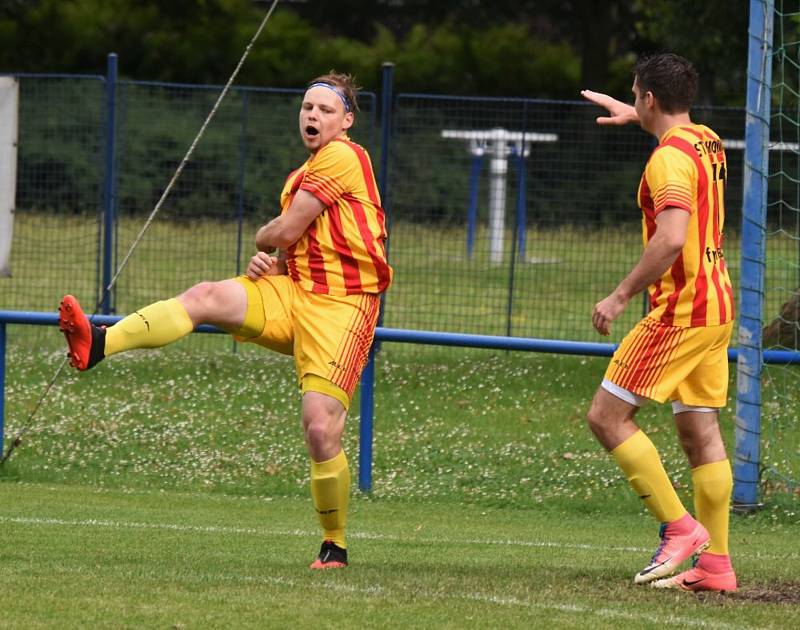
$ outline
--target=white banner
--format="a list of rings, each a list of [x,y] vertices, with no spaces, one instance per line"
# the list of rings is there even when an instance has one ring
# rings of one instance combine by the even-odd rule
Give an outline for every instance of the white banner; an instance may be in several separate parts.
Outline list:
[[[18,107],[18,81],[12,77],[0,77],[0,276],[11,276],[10,260],[15,202],[17,171]]]

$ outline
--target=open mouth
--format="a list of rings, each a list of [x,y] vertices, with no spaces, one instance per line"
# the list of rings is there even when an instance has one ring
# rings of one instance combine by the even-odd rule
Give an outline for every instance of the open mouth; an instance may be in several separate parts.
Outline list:
[[[305,128],[305,132],[307,136],[314,137],[318,135],[319,131],[315,128],[312,126],[308,126]]]

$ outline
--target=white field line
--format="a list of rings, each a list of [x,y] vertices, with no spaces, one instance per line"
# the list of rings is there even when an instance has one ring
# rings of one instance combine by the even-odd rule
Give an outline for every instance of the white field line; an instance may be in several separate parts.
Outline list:
[[[655,627],[683,626],[716,630],[760,630],[753,626],[733,625],[722,622],[704,620],[673,615],[653,615],[609,608],[598,608],[577,604],[556,604],[536,602],[511,596],[501,596],[481,593],[432,591],[416,589],[388,588],[377,584],[362,586],[327,581],[314,584],[316,589],[327,590],[340,595],[347,594],[360,597],[389,598],[396,602],[398,595],[404,594],[412,596],[415,600],[424,599],[432,601],[462,601],[506,607],[515,607],[558,612],[580,616],[582,627],[587,621],[587,617],[595,616],[650,624]],[[258,576],[234,574],[212,574],[182,573],[174,575],[177,580],[196,583],[223,582],[230,584],[261,584],[288,588],[307,587],[307,583],[280,576]],[[81,572],[71,567],[60,567],[57,572],[64,573]],[[131,579],[140,578],[142,574],[127,572]],[[163,578],[163,573],[157,576]]]
[[[172,523],[158,523],[100,520],[96,519],[65,519],[42,517],[16,517],[0,516],[0,523],[47,526],[112,528],[121,529],[143,529],[226,535],[254,535],[264,537],[298,537],[319,536],[318,531],[295,529],[279,530],[256,528],[221,526],[201,526]],[[439,537],[417,537],[410,535],[403,536],[365,532],[349,531],[347,537],[354,539],[426,544],[459,544],[559,549],[564,550],[607,551],[638,553],[652,553],[652,548],[628,546],[618,546],[548,541],[537,541],[506,539],[462,539]],[[800,554],[792,553],[778,556],[756,552],[736,553],[737,557],[772,560],[800,560]]]

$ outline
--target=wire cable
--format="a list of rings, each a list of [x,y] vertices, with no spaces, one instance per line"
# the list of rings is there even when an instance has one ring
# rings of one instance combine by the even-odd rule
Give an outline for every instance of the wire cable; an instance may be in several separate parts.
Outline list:
[[[93,320],[106,297],[114,287],[119,276],[126,267],[146,232],[156,217],[165,201],[192,155],[195,149],[218,110],[254,45],[264,29],[279,1],[274,0],[255,33],[248,44],[237,65],[228,80],[169,182],[110,281],[103,291],[89,320]],[[65,357],[60,364],[22,427],[11,441],[10,445],[0,461],[0,466],[4,465],[29,429],[32,421],[47,398],[69,358]]]

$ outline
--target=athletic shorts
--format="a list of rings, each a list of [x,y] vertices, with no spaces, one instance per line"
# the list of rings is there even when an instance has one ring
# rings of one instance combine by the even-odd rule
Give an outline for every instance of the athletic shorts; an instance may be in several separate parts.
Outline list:
[[[377,294],[359,294],[340,296],[314,293],[304,290],[287,275],[263,277],[254,281],[243,275],[234,279],[246,288],[248,296],[248,309],[244,324],[235,338],[240,341],[254,343],[294,357],[298,379],[304,391],[320,391],[338,398],[347,409],[367,360],[379,314],[380,299]],[[318,387],[319,379],[332,383],[337,388]],[[346,393],[346,401],[336,394],[336,388]]]
[[[668,400],[677,401],[689,406],[720,408],[726,405],[729,374],[727,351],[733,327],[733,322],[717,326],[684,328],[666,325],[650,317],[644,317],[624,339],[614,354],[605,373],[605,380],[633,394],[660,402]]]

